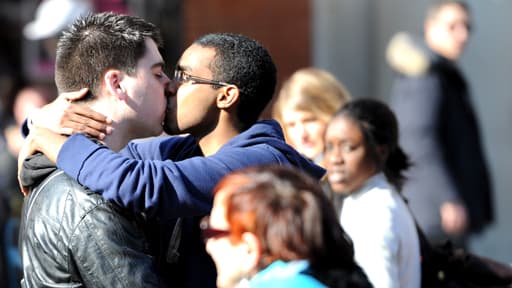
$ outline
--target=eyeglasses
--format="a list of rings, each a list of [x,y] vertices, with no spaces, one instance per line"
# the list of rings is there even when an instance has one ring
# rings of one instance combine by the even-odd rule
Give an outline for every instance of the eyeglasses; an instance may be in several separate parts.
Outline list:
[[[225,82],[207,79],[195,76],[190,75],[185,72],[181,68],[177,67],[174,72],[174,80],[181,85],[182,84],[188,82],[190,82],[190,84],[204,84],[218,86],[227,86],[231,84]]]
[[[213,228],[210,225],[210,218],[209,216],[205,216],[200,222],[200,228],[202,232],[203,238],[205,241],[212,238],[218,238],[227,236],[232,232],[229,230],[225,230]]]

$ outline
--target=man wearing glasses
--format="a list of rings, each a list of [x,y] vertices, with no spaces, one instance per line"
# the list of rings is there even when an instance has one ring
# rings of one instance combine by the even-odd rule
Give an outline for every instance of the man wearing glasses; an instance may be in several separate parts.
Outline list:
[[[149,237],[154,239],[155,254],[163,273],[174,287],[215,287],[215,268],[205,249],[200,235],[199,222],[202,216],[209,214],[212,204],[212,190],[218,180],[228,173],[241,168],[261,164],[271,164],[292,165],[307,172],[318,179],[323,176],[324,170],[303,157],[284,142],[281,127],[273,120],[257,121],[260,114],[273,97],[276,81],[276,68],[267,50],[254,40],[240,35],[220,33],[202,36],[184,51],[177,65],[174,84],[170,86],[172,96],[168,98],[168,107],[164,123],[164,131],[171,135],[188,134],[188,136],[161,137],[147,141],[130,143],[118,154],[95,144],[81,134],[74,134],[68,139],[42,127],[51,127],[53,131],[68,132],[73,131],[84,132],[101,137],[108,131],[104,116],[66,103],[66,97],[77,97],[80,93],[61,95],[58,100],[42,109],[32,119],[37,131],[25,147],[25,155],[35,150],[42,151],[63,170],[80,183],[99,193],[105,198],[136,212],[145,212],[153,229]],[[67,106],[66,114],[52,111],[53,106]],[[63,125],[48,124],[57,118],[53,123],[63,121]]]

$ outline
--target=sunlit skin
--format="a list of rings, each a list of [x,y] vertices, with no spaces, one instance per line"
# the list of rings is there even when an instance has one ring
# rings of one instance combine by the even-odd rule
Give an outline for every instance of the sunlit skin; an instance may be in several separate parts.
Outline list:
[[[326,128],[327,123],[319,118],[312,112],[299,110],[289,107],[284,107],[282,113],[282,125],[286,135],[286,139],[289,144],[298,151],[310,159],[315,159],[323,152],[324,146],[323,136]]]
[[[206,249],[214,261],[217,269],[217,287],[221,288],[234,287],[244,278],[249,276],[249,272],[254,268],[254,266],[248,252],[249,248],[244,241],[233,243],[228,236],[209,238],[206,243]],[[226,219],[226,210],[224,202],[226,191],[220,190],[215,194],[214,204],[210,216],[210,227],[223,230],[229,230],[229,225]]]
[[[163,71],[164,62],[156,44],[153,39],[145,39],[146,50],[143,56],[138,60],[135,71],[131,73],[116,69],[107,69],[104,74],[97,99],[89,104],[83,103],[97,112],[102,113],[113,120],[112,128],[117,132],[106,136],[102,141],[114,151],[119,151],[132,139],[156,136],[162,133],[162,124],[165,114],[166,100],[165,93],[170,82],[169,78]]]
[[[327,127],[325,138],[325,161],[329,183],[333,191],[337,193],[350,194],[358,190],[368,179],[378,172],[377,166],[374,160],[371,159],[366,146],[364,136],[358,125],[353,120],[343,116],[336,116]]]
[[[447,4],[440,8],[436,16],[425,21],[425,36],[427,45],[434,51],[444,57],[453,61],[457,60],[463,52],[469,39],[470,33],[470,19],[468,13],[460,6],[456,4]]]
[[[199,137],[206,132],[211,132],[217,124],[217,119],[219,111],[216,104],[216,96],[219,91],[210,85],[201,84],[184,83],[180,85],[175,83],[174,95],[169,98],[169,107],[165,122],[165,131],[170,134],[192,133],[194,136]],[[210,47],[204,47],[193,44],[185,50],[178,62],[178,66],[185,72],[191,75],[212,80],[213,76],[209,66],[215,55],[215,49]]]
[[[164,119],[166,104],[165,91],[170,83],[170,79],[163,71],[164,62],[156,44],[152,39],[146,38],[146,51],[143,57],[138,61],[135,75],[129,75],[125,74],[121,80],[121,88],[127,96],[125,108],[122,113],[132,116],[125,118],[129,119],[126,126],[127,128],[128,137],[132,136],[138,138],[159,135],[162,131],[162,123]]]

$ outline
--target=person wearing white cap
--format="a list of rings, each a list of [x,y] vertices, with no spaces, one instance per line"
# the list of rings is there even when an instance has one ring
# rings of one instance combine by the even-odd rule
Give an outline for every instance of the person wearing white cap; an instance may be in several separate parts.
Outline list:
[[[45,52],[48,56],[48,60],[53,63],[55,56],[57,42],[61,32],[76,19],[81,16],[94,12],[93,6],[90,0],[42,0],[37,7],[35,14],[35,18],[24,26],[23,33],[28,40],[36,41],[40,40]]]
[[[54,37],[56,36],[77,18],[93,11],[93,7],[89,0],[42,0],[37,8],[34,20],[26,24],[23,30],[23,33],[26,38],[30,40],[41,40]]]

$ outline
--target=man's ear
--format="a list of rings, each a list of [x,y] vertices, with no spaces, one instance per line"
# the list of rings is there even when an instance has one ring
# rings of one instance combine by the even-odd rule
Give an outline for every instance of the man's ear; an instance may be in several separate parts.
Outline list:
[[[218,95],[217,100],[217,106],[221,109],[226,109],[233,106],[238,100],[240,95],[240,91],[238,87],[234,85],[229,85],[221,88],[221,93]]]
[[[114,69],[109,69],[104,75],[103,79],[105,86],[105,87],[109,92],[109,94],[114,95],[118,98],[118,99],[123,100],[127,97],[126,92],[122,85],[123,74],[120,70]]]

